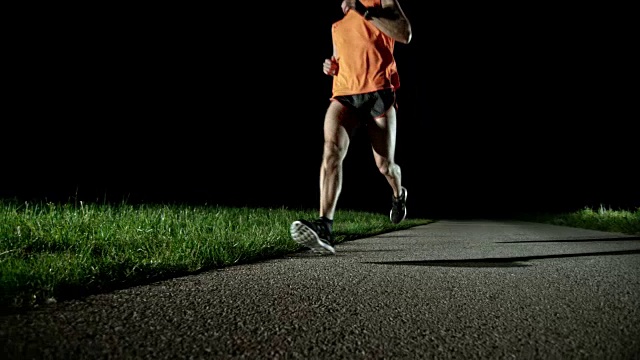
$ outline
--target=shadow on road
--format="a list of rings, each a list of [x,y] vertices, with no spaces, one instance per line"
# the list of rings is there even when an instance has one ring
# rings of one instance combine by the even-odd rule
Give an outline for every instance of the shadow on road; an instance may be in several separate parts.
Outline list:
[[[502,241],[496,243],[543,243],[566,242],[590,242],[613,241],[635,241],[640,240],[640,237],[626,237],[622,238],[619,237],[615,238],[607,238],[585,239],[570,239],[572,240],[567,239],[563,240],[536,240],[514,241]]]
[[[601,252],[570,254],[545,255],[535,256],[498,258],[464,259],[442,260],[408,261],[368,262],[368,264],[393,265],[431,266],[450,267],[520,267],[531,266],[528,264],[523,264],[523,262],[534,260],[556,258],[563,258],[612,255],[621,255],[640,254],[640,250],[625,250],[621,251]]]

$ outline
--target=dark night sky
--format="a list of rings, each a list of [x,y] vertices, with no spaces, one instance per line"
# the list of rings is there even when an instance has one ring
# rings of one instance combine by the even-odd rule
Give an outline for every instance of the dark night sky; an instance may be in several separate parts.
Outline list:
[[[322,123],[332,83],[321,71],[321,62],[331,54],[330,25],[340,17],[339,0],[321,10],[316,3],[296,6],[264,4],[239,12],[235,9],[142,9],[114,17],[70,23],[32,39],[29,56],[20,59],[25,70],[10,99],[20,109],[16,126],[2,128],[6,169],[0,181],[0,196],[30,199],[67,200],[76,194],[85,201],[110,200],[211,203],[235,205],[317,207],[318,175],[322,146]],[[413,43],[395,45],[400,77],[397,162],[402,166],[405,186],[409,189],[410,216],[494,215],[533,210],[568,210],[600,204],[629,207],[640,206],[640,194],[634,185],[638,142],[630,124],[638,119],[630,114],[631,93],[623,84],[628,81],[629,47],[601,20],[608,16],[591,9],[557,8],[550,14],[539,8],[457,8],[455,4],[417,8],[421,1],[404,1],[402,6],[413,25]],[[345,164],[345,181],[339,207],[388,212],[390,191],[382,176],[377,173],[364,134],[354,140]],[[612,24],[624,31],[624,23]]]

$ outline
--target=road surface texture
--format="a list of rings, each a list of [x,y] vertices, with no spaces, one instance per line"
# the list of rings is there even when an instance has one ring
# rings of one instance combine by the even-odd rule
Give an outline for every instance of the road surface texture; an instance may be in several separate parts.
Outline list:
[[[45,306],[20,314],[5,314],[0,317],[0,344],[4,359],[397,359],[640,359],[640,237],[621,234],[525,222],[481,220],[443,221],[336,245],[336,255],[317,256],[307,250],[263,262],[227,268]]]

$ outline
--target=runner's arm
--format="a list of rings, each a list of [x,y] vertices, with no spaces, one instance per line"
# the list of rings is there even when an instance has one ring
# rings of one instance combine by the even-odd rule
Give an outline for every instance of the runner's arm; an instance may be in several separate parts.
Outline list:
[[[381,0],[381,8],[365,8],[358,0],[356,4],[356,10],[362,15],[369,20],[378,28],[383,32],[397,41],[402,43],[407,44],[411,41],[412,35],[411,25],[401,8],[398,0]]]
[[[335,76],[337,75],[339,70],[338,57],[338,53],[335,44],[333,44],[333,53],[331,58],[329,59],[325,59],[323,65],[323,72],[327,75],[331,76]]]

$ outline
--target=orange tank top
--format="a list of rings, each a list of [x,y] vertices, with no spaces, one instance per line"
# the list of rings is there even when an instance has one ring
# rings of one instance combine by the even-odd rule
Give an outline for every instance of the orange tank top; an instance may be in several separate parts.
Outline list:
[[[352,10],[347,12],[342,19],[332,24],[332,34],[333,44],[337,51],[337,59],[339,67],[338,74],[333,77],[332,96],[337,96],[358,94],[390,88],[397,89],[400,85],[395,59],[393,55],[395,40],[382,32],[369,21],[364,19],[361,15]],[[360,0],[367,7],[381,7],[380,0]]]

